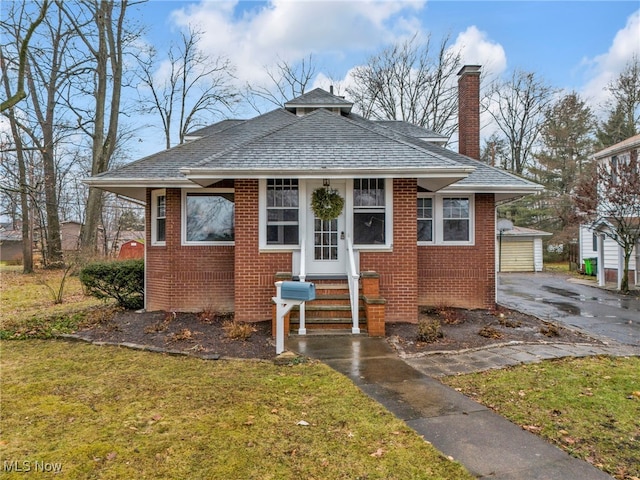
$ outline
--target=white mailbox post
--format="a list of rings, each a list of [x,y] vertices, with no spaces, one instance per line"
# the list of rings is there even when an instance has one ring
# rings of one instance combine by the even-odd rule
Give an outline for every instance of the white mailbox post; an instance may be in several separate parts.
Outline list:
[[[303,304],[304,302],[315,299],[315,285],[305,282],[287,282],[280,281],[275,282],[276,290],[276,296],[272,298],[276,305],[276,354],[279,355],[284,351],[284,318],[294,306]],[[284,293],[283,290],[283,284],[285,284]],[[285,297],[293,297],[291,298],[282,298]]]

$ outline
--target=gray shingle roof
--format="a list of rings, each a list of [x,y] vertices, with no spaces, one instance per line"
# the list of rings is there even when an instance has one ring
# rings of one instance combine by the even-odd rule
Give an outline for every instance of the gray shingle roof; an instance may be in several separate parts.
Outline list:
[[[221,152],[245,142],[249,139],[259,136],[293,122],[297,120],[296,116],[282,109],[277,109],[248,121],[241,122],[231,126],[214,135],[209,135],[154,154],[114,170],[103,173],[93,178],[136,179],[186,179],[179,169],[195,165],[213,154]]]
[[[326,107],[335,106],[335,107],[342,106],[352,107],[353,103],[340,96],[334,95],[320,88],[316,88],[285,103],[285,108],[292,106],[322,106]]]
[[[410,123],[405,121],[393,120],[377,120],[375,123],[391,129],[401,134],[417,138],[427,139],[426,138],[438,140],[444,142],[448,141],[448,137],[439,134],[433,131]]]
[[[189,132],[185,135],[188,137],[201,137],[209,135],[223,131],[233,126],[237,125],[246,121],[247,120],[241,119],[226,119],[211,125]]]
[[[346,117],[335,114],[323,109],[318,109],[292,123],[259,137],[255,137],[245,143],[239,148],[232,148],[226,151],[212,156],[192,168],[195,169],[218,169],[222,170],[247,169],[258,166],[263,169],[284,170],[313,170],[330,168],[334,169],[347,168],[373,169],[436,168],[459,167],[459,163],[442,155],[441,152],[433,152],[425,148],[426,144],[418,145],[371,128],[366,123],[353,121]]]
[[[281,108],[245,121],[224,121],[192,133],[203,136],[170,149],[159,152],[122,167],[104,173],[87,180],[90,185],[137,198],[144,198],[144,188],[150,186],[160,188],[173,185],[189,186],[194,180],[205,186],[208,174],[211,179],[224,178],[255,177],[254,173],[280,175],[290,173],[296,177],[303,177],[311,172],[342,171],[365,176],[378,169],[380,175],[390,176],[401,175],[427,178],[437,172],[445,172],[453,180],[469,175],[448,188],[470,191],[521,192],[528,193],[539,188],[536,184],[424,140],[424,129],[399,122],[374,122],[354,114],[342,115],[320,108],[301,117]],[[290,105],[326,105],[330,100],[335,106],[352,104],[339,97],[317,89],[289,102]]]

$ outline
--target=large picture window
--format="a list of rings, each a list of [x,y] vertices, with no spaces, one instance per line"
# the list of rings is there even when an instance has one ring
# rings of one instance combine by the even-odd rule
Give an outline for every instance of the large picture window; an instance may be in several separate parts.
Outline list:
[[[165,190],[153,190],[151,196],[151,244],[153,245],[162,246],[166,244],[166,194]]]
[[[353,220],[354,244],[359,245],[384,245],[386,241],[386,204],[385,179],[355,179],[353,187]]]
[[[185,191],[183,195],[184,214],[183,219],[183,236],[185,244],[202,244],[228,242],[234,242],[235,214],[234,193],[230,190],[208,190],[206,191]]]
[[[266,235],[267,245],[298,245],[299,241],[299,187],[297,179],[268,179],[266,183],[266,212],[267,216],[266,229]]]

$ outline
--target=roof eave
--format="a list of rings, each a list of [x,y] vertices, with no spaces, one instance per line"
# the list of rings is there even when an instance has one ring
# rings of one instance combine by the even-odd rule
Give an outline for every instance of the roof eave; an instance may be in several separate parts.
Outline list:
[[[190,180],[201,185],[210,184],[212,180],[223,178],[234,178],[238,179],[255,178],[259,179],[270,178],[295,178],[306,179],[331,178],[353,178],[365,176],[372,178],[454,178],[458,181],[465,178],[474,171],[475,167],[437,167],[431,168],[417,167],[400,169],[396,168],[369,168],[365,169],[345,168],[285,169],[215,169],[184,168],[180,170],[183,175]]]

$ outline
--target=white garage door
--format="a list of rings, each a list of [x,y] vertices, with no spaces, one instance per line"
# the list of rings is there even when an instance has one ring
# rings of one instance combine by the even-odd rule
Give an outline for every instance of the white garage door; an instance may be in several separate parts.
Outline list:
[[[530,272],[535,271],[534,264],[534,243],[531,238],[525,239],[508,239],[502,238],[502,261],[500,271],[505,272]]]

